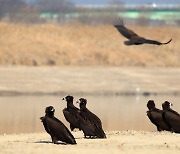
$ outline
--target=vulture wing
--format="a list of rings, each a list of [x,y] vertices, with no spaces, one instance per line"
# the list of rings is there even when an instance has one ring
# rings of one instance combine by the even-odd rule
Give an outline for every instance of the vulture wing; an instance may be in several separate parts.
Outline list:
[[[149,44],[162,45],[170,43],[172,40],[171,38],[169,41],[168,41],[164,43],[158,42],[160,41],[153,40],[145,39],[144,43]]]
[[[156,125],[158,131],[164,131],[162,130],[170,131],[170,129],[166,123],[164,121],[162,117],[162,112],[159,110],[154,110],[150,111],[147,111],[147,115],[152,123],[155,125]]]
[[[117,28],[117,29],[125,38],[130,39],[135,36],[138,36],[136,33],[129,29],[128,29],[125,27],[122,19],[117,19],[116,22],[117,23],[113,25]]]
[[[82,110],[81,115],[84,120],[89,121],[94,128],[95,133],[98,138],[106,138],[106,136],[102,128],[102,124],[100,119],[94,114],[87,109],[85,110],[87,111],[83,111]]]
[[[79,121],[81,128],[84,134],[85,138],[88,136],[91,137],[96,136],[95,130],[93,124],[92,125],[88,119],[83,119],[83,116]]]
[[[46,119],[45,118],[46,124],[46,126],[50,132],[51,135],[52,133],[52,141],[55,143],[60,140],[60,141],[70,144],[76,144],[75,138],[73,136],[68,129],[61,121],[54,117],[55,118],[45,117]]]
[[[40,117],[40,119],[43,124],[44,128],[49,135],[50,133],[51,137],[52,137],[52,136],[51,132],[48,127],[47,125],[46,118],[47,117]]]
[[[166,122],[173,132],[178,133],[180,133],[180,115],[174,112],[172,112],[168,110],[166,112],[166,109],[163,113],[163,118],[165,122]]]
[[[69,109],[65,108],[64,110],[63,108],[63,113],[66,120],[70,123],[70,127],[73,132],[74,128],[79,128],[79,130],[81,130],[79,125],[79,121],[78,116],[80,116],[78,111],[79,109],[78,110],[74,109]]]
[[[145,43],[146,44],[162,45],[164,45],[169,43],[173,40],[171,39],[168,41],[164,43],[162,43],[158,41],[154,40],[146,39],[145,38],[138,35],[136,33],[129,29],[125,27],[122,19],[121,18],[116,20],[116,24],[113,25],[117,28],[117,30],[126,38],[130,40],[128,41],[123,42],[127,45],[140,45]]]

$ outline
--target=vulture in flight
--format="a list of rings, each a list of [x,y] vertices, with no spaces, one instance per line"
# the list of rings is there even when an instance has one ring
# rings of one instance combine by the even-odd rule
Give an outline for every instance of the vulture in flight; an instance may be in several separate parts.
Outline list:
[[[177,112],[171,109],[170,107],[172,104],[170,102],[166,101],[162,104],[163,111],[164,111],[162,115],[162,116],[164,120],[170,128],[172,132],[179,133],[180,133],[180,114]]]
[[[53,106],[48,106],[50,107],[46,107],[45,112],[45,116],[40,118],[42,123],[43,123],[44,127],[46,131],[51,137],[52,141],[54,144],[58,144],[59,142],[57,141],[60,141],[67,144],[76,144],[75,138],[74,137],[65,125],[58,119],[54,116],[54,114],[55,110]]]
[[[163,119],[162,115],[163,111],[156,108],[155,105],[154,101],[153,100],[149,100],[147,104],[147,109],[148,107],[149,111],[147,111],[147,115],[151,122],[156,126],[158,131],[162,131],[166,130],[167,131],[171,131],[170,127],[167,125]]]
[[[73,101],[74,97],[69,95],[65,97],[61,100],[63,100],[67,102],[67,107],[63,109],[63,113],[66,120],[70,123],[70,128],[72,132],[75,128],[79,128],[77,129],[81,130],[79,123],[79,119],[81,118],[79,114],[79,109],[73,105]]]
[[[171,39],[165,43],[162,43],[158,41],[154,40],[147,39],[143,37],[140,36],[131,30],[125,27],[122,19],[117,19],[116,24],[114,25],[117,29],[124,37],[128,39],[128,41],[124,41],[124,44],[129,46],[130,45],[136,45],[147,44],[162,45],[170,43],[173,40]]]
[[[83,119],[83,120],[80,121],[80,124],[85,137],[85,138],[89,137],[90,138],[106,138],[106,135],[103,130],[101,121],[95,114],[88,110],[86,106],[87,102],[87,100],[83,98],[81,98],[76,102],[79,104],[80,108],[80,114]]]

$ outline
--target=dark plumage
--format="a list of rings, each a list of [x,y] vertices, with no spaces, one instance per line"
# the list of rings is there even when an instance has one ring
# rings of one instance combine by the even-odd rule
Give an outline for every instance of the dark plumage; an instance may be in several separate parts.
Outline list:
[[[164,131],[162,130],[170,131],[171,129],[169,127],[164,121],[162,117],[162,115],[163,111],[156,108],[155,105],[154,101],[153,100],[149,100],[147,104],[147,106],[149,110],[148,112],[147,110],[147,115],[151,122],[156,126],[158,131]]]
[[[124,37],[128,39],[128,41],[125,41],[124,44],[127,45],[133,45],[148,44],[161,45],[170,43],[173,40],[171,39],[167,42],[166,43],[162,43],[158,41],[147,39],[138,35],[131,30],[126,28],[124,25],[123,20],[121,19],[118,20],[118,18],[115,25],[114,25],[117,29]]]
[[[106,136],[102,128],[102,124],[100,119],[94,114],[86,108],[87,100],[83,98],[81,98],[76,102],[79,103],[80,107],[80,114],[83,119],[83,120],[80,121],[80,125],[84,134],[84,135],[86,139],[88,135],[89,138],[106,138]]]
[[[66,120],[70,123],[70,128],[72,132],[75,128],[79,128],[77,129],[81,130],[79,123],[79,119],[80,117],[79,113],[79,109],[73,105],[73,98],[74,100],[73,96],[68,96],[70,95],[66,96],[66,97],[62,99],[65,100],[67,103],[67,108],[64,108],[63,111],[64,116]]]
[[[45,112],[45,116],[40,118],[43,123],[45,129],[48,134],[50,134],[52,141],[54,144],[58,144],[58,141],[60,141],[70,144],[76,144],[75,138],[74,137],[68,129],[60,120],[55,117],[54,118],[54,114],[55,110],[53,106],[48,106],[50,107],[46,107]]]
[[[162,116],[164,120],[170,128],[172,132],[179,133],[180,133],[180,114],[177,112],[171,109],[170,107],[172,104],[170,102],[166,101],[162,104],[162,107],[164,111],[162,115]]]

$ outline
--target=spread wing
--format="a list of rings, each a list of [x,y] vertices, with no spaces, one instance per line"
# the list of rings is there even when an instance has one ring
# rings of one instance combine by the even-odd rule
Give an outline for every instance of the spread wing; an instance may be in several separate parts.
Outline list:
[[[121,34],[128,39],[130,39],[135,36],[138,36],[136,33],[131,30],[126,28],[124,25],[123,20],[119,18],[119,19],[116,20],[116,24],[114,24],[114,25]]]
[[[145,39],[144,43],[149,44],[161,45],[170,43],[172,40],[171,38],[169,41],[168,41],[164,43],[158,42],[160,41],[153,40]]]
[[[113,25],[117,28],[117,29],[125,38],[129,39],[129,41],[125,41],[125,44],[128,45],[136,45],[145,44],[143,43],[147,44],[162,45],[164,45],[169,43],[173,40],[171,39],[168,41],[164,43],[159,42],[159,41],[147,39],[136,34],[136,33],[129,29],[125,27],[122,19],[120,18],[121,19],[116,19],[116,24]]]

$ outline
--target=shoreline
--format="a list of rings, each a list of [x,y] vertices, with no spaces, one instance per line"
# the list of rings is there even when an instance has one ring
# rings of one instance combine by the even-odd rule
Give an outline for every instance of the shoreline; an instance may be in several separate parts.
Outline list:
[[[77,92],[73,92],[73,95],[90,96],[166,96],[164,95],[173,96],[180,96],[180,91],[176,92],[177,91],[173,92],[162,92],[164,93],[158,92],[143,92],[139,93],[133,92],[128,91],[130,92],[105,92],[99,93],[96,91],[93,93],[89,93]],[[38,96],[36,97],[41,96],[64,96],[68,93],[65,91],[60,91],[50,92],[48,93],[36,91],[34,92],[24,92],[26,93],[19,91],[21,92],[17,91],[0,91],[0,97],[9,96],[9,97],[22,96]]]

